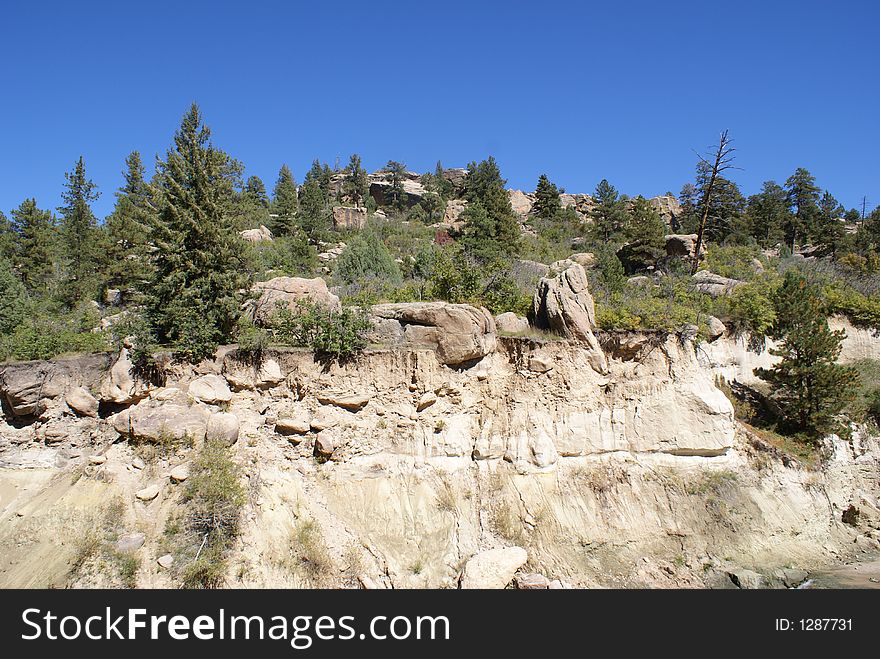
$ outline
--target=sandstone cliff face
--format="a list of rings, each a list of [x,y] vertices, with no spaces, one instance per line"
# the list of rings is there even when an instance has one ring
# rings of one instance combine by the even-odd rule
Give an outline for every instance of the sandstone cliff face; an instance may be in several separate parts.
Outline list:
[[[368,351],[345,365],[320,363],[306,350],[271,351],[261,367],[238,360],[234,350],[222,350],[212,363],[171,369],[164,387],[148,387],[124,404],[101,394],[119,373],[97,369],[99,377],[75,378],[43,395],[40,416],[10,417],[0,430],[0,548],[9,561],[0,566],[0,585],[65,585],[77,534],[114,497],[124,502],[123,530],[144,533],[140,586],[173,586],[171,574],[158,564],[165,525],[180,504],[180,482],[193,451],[183,445],[146,467],[133,453],[136,442],[163,442],[170,436],[188,436],[198,444],[207,432],[222,437],[243,467],[250,494],[241,535],[230,562],[229,585],[251,587],[278,586],[446,587],[507,584],[515,571],[517,582],[580,586],[730,585],[726,572],[746,566],[784,581],[783,566],[814,566],[877,543],[868,525],[877,523],[878,440],[858,433],[852,442],[828,440],[829,462],[822,472],[784,461],[734,422],[732,405],[714,383],[718,373],[735,374],[758,358],[728,338],[697,346],[672,336],[632,336],[606,342],[604,373],[592,367],[593,351],[570,341],[493,336],[493,349],[464,364],[446,364],[441,350],[411,345]],[[320,579],[291,560],[292,535],[308,522],[327,548],[328,569]],[[80,416],[63,401],[73,387],[87,388],[105,405],[98,417]],[[0,383],[38,381],[50,363],[0,367]],[[863,527],[855,529],[840,522],[850,504],[862,510]],[[75,586],[114,585],[104,574],[78,575]],[[853,343],[852,356],[870,354],[874,344],[865,337]],[[73,469],[84,475],[71,486]]]

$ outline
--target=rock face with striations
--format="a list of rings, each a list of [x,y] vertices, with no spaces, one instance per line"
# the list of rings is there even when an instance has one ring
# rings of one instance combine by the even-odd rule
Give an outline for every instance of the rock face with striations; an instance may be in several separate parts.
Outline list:
[[[334,229],[339,230],[361,230],[366,226],[368,215],[366,208],[356,207],[338,206],[333,208],[333,221]]]
[[[424,302],[374,305],[372,313],[378,325],[387,320],[396,321],[401,326],[403,343],[407,345],[431,347],[435,350],[439,363],[455,365],[479,359],[493,352],[496,346],[496,329],[494,319],[486,309],[464,304],[451,304],[443,302]]]
[[[593,369],[599,373],[606,373],[608,369],[607,360],[592,330],[595,325],[595,313],[594,302],[589,290],[587,277],[583,267],[574,261],[566,259],[552,264],[550,273],[539,281],[534,297],[530,317],[532,324],[539,328],[552,331],[586,346],[589,352],[589,360]]]
[[[255,283],[253,290],[258,297],[252,304],[252,313],[255,321],[259,323],[266,323],[276,311],[279,303],[293,309],[299,301],[309,301],[335,309],[340,307],[339,298],[329,291],[325,281],[319,277],[311,279],[295,277],[277,277],[267,281]]]

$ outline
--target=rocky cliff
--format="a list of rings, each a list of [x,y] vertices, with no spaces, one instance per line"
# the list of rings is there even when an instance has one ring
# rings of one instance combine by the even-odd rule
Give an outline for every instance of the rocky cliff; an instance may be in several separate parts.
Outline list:
[[[233,346],[198,366],[170,365],[163,386],[141,382],[132,373],[126,354],[0,366],[5,421],[0,428],[0,586],[116,585],[118,579],[94,561],[79,565],[83,532],[99,523],[111,501],[121,542],[132,542],[141,562],[135,577],[139,586],[174,586],[173,571],[156,561],[165,555],[164,533],[180,503],[187,466],[204,437],[225,440],[243,468],[248,487],[244,529],[231,556],[227,584],[238,586],[480,587],[516,584],[522,587],[795,585],[808,570],[877,547],[879,441],[858,431],[850,441],[827,439],[828,462],[814,470],[786,458],[736,423],[731,403],[716,385],[718,375],[741,378],[762,359],[742,342],[726,338],[698,346],[674,336],[602,337],[604,365],[597,369],[595,346],[575,340],[494,336],[494,324],[477,314],[473,330],[487,336],[467,361],[450,360],[423,314],[439,325],[437,309],[401,310],[389,304],[378,317],[416,327],[431,340],[368,350],[351,363],[328,363],[301,349],[268,350],[259,363],[239,358]],[[877,343],[854,332],[852,355],[874,354]],[[144,461],[143,446],[167,448]],[[857,520],[842,521],[851,507],[859,510]],[[314,556],[302,557],[307,538]]]

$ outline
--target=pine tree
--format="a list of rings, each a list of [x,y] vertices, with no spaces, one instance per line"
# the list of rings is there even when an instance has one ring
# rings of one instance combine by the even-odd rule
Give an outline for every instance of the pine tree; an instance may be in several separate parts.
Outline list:
[[[769,247],[774,245],[784,238],[784,230],[789,220],[789,208],[785,190],[774,181],[767,181],[763,183],[761,192],[748,198],[746,215],[750,233],[762,246]]]
[[[35,199],[31,198],[22,202],[18,208],[12,211],[13,228],[17,236],[18,245],[17,254],[17,265],[23,282],[30,293],[46,294],[54,277],[54,267],[59,246],[56,232],[55,221],[50,211],[41,210],[37,207]]]
[[[151,201],[150,190],[144,178],[145,171],[139,152],[134,151],[125,159],[124,184],[116,194],[116,204],[112,213],[107,217],[104,227],[107,235],[108,253],[108,286],[121,289],[126,295],[131,295],[136,289],[143,291],[150,274],[147,242],[154,211]]]
[[[269,209],[270,203],[264,182],[258,176],[252,175],[247,179],[243,193],[248,200],[257,205],[267,210]]]
[[[344,281],[348,283],[362,282],[368,279],[378,279],[397,283],[401,281],[401,274],[399,266],[392,255],[376,233],[368,231],[355,237],[344,250],[337,260],[335,272]]]
[[[383,170],[388,174],[389,188],[385,196],[385,204],[397,210],[402,210],[406,208],[407,202],[407,197],[403,183],[407,171],[405,164],[397,161],[389,161]]]
[[[436,190],[443,201],[446,201],[452,197],[455,191],[452,182],[447,179],[442,163],[438,160],[436,164],[433,176],[437,190]]]
[[[649,201],[640,196],[634,199],[629,209],[623,236],[627,243],[617,252],[628,275],[655,265],[658,259],[665,254],[665,242],[666,226],[663,220],[657,212],[651,205]]]
[[[845,332],[829,330],[822,293],[818,286],[811,284],[799,273],[788,271],[774,301],[777,319],[770,336],[781,341],[779,347],[771,350],[771,354],[781,357],[781,362],[769,369],[756,369],[756,375],[771,384],[787,419],[794,429],[814,433],[824,433],[833,430],[835,418],[851,398],[858,382],[858,375],[855,370],[835,363],[840,353]]]
[[[300,191],[300,210],[298,216],[298,221],[301,228],[312,241],[317,241],[324,238],[329,227],[329,211],[318,180],[313,178],[306,181]]]
[[[604,244],[618,241],[626,224],[628,216],[623,201],[619,196],[617,191],[606,179],[602,179],[597,185],[593,195],[593,206],[590,212],[592,223],[591,232],[593,239]]]
[[[466,182],[465,197],[469,203],[469,208],[478,202],[481,208],[464,214],[466,223],[463,228],[474,253],[502,255],[508,257],[516,256],[520,246],[520,228],[511,206],[509,197],[505,187],[506,181],[501,178],[500,170],[492,156],[479,163],[473,162],[468,165],[468,175]],[[487,215],[485,220],[481,215],[482,211]]]
[[[291,171],[285,163],[281,168],[273,192],[273,197],[271,205],[271,211],[275,216],[270,227],[274,234],[280,236],[291,235],[295,233],[296,223],[295,218],[298,208],[297,186]]]
[[[155,273],[150,289],[150,311],[161,338],[170,342],[181,356],[194,361],[211,355],[219,342],[230,339],[240,311],[244,291],[250,287],[250,272],[245,244],[238,235],[226,211],[233,196],[237,172],[236,165],[226,153],[214,147],[198,106],[194,103],[184,117],[164,160],[158,163],[156,194],[159,202],[153,235],[156,249],[154,253]]]
[[[25,315],[25,289],[13,272],[12,265],[5,257],[0,256],[0,337],[11,334],[23,322]]]
[[[13,226],[4,213],[0,210],[0,257],[12,261],[16,252],[17,244],[16,235]]]
[[[333,171],[326,162],[322,164],[318,159],[315,159],[312,164],[304,179],[304,186],[310,183],[316,183],[323,196],[325,203],[330,203],[335,192],[333,189]]]
[[[369,193],[369,184],[366,170],[362,167],[360,155],[354,154],[350,156],[349,163],[344,172],[344,182],[343,193],[356,207],[360,207],[365,201]]]
[[[842,219],[846,212],[844,207],[826,190],[819,201],[813,236],[814,241],[826,253],[836,254],[839,246],[843,243],[846,236],[844,223]]]
[[[535,191],[535,200],[533,211],[540,219],[549,219],[555,216],[561,208],[559,196],[560,192],[556,185],[552,183],[545,174],[540,174]]]
[[[99,256],[97,248],[97,222],[89,204],[100,197],[95,184],[87,177],[83,158],[81,155],[72,172],[65,174],[65,191],[61,194],[64,205],[58,208],[62,216],[61,227],[67,264],[67,278],[63,293],[66,301],[71,305],[96,292],[92,289],[96,287],[95,270]]]
[[[811,233],[818,210],[818,202],[820,189],[816,186],[814,177],[805,168],[798,168],[794,174],[788,178],[785,184],[787,199],[791,211],[785,228],[786,240],[792,252],[795,251],[798,239],[804,239]]]

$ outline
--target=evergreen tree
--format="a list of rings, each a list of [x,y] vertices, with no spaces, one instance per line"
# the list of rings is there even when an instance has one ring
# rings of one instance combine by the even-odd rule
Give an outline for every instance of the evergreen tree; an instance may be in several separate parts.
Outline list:
[[[605,244],[618,241],[627,222],[627,214],[624,204],[617,191],[606,179],[602,179],[597,185],[593,195],[593,206],[590,212],[592,222],[591,233],[594,240]]]
[[[19,325],[23,322],[25,314],[25,292],[24,287],[13,272],[11,263],[4,257],[0,255],[0,336],[12,334]]]
[[[92,289],[96,287],[95,271],[99,255],[97,248],[97,222],[90,205],[94,201],[100,196],[94,183],[87,177],[83,158],[81,155],[72,172],[65,174],[65,191],[61,194],[64,205],[58,208],[62,216],[61,223],[62,236],[64,241],[67,270],[66,284],[63,293],[66,301],[71,305],[89,295],[96,293]]]
[[[756,374],[771,385],[787,419],[794,429],[814,433],[824,433],[834,429],[834,420],[851,398],[858,381],[856,370],[835,363],[840,353],[845,332],[829,330],[820,287],[810,284],[798,272],[788,271],[774,301],[777,318],[770,336],[781,340],[779,347],[770,352],[782,360],[770,369],[756,369]]]
[[[264,182],[258,176],[252,175],[247,179],[243,193],[246,198],[253,203],[267,210],[269,209],[270,203]]]
[[[510,203],[510,199],[505,188],[506,181],[501,178],[500,171],[492,156],[479,163],[473,162],[468,165],[468,176],[466,180],[465,197],[469,203],[469,210],[476,202],[481,206],[463,214],[465,220],[464,233],[472,248],[483,254],[489,253],[511,257],[518,253],[520,245],[520,227]],[[481,217],[484,211],[487,218]]]
[[[272,213],[277,216],[273,219],[270,228],[274,234],[280,236],[291,235],[295,232],[296,224],[295,218],[298,208],[297,186],[291,171],[285,163],[281,168],[274,188],[271,209]]]
[[[104,227],[107,235],[108,251],[108,283],[110,287],[118,288],[129,294],[135,289],[143,289],[150,275],[147,243],[154,209],[151,203],[150,190],[144,178],[144,168],[139,152],[134,151],[125,159],[124,184],[116,194],[116,204],[112,213],[107,217]]]
[[[401,273],[399,267],[394,258],[377,234],[371,231],[366,231],[354,237],[337,260],[335,272],[344,282],[351,283],[361,282],[367,279],[379,279],[397,283],[401,281]]]
[[[452,182],[447,179],[444,173],[445,171],[440,160],[436,164],[433,176],[436,187],[436,192],[438,193],[442,200],[446,201],[452,197],[455,191]]]
[[[533,211],[540,219],[549,219],[556,215],[561,208],[559,196],[560,192],[556,185],[552,183],[545,174],[540,174],[535,191],[535,200]]]
[[[18,208],[12,211],[13,225],[18,240],[17,263],[21,278],[29,292],[34,293],[46,294],[54,277],[54,267],[58,250],[55,221],[50,211],[41,210],[37,207],[35,199],[31,198],[22,202]]]
[[[214,147],[198,106],[194,103],[185,115],[164,160],[158,163],[156,194],[159,204],[153,233],[155,245],[155,273],[151,286],[150,311],[161,338],[170,341],[180,355],[191,360],[199,360],[213,353],[218,343],[230,339],[240,312],[244,291],[250,287],[250,271],[246,249],[226,211],[233,196],[237,173],[237,166],[226,153]]]
[[[805,168],[798,168],[794,174],[788,178],[785,185],[788,203],[791,210],[785,229],[786,240],[792,252],[796,250],[797,240],[807,238],[812,231],[815,218],[818,213],[819,188],[815,185],[815,178]]]
[[[360,207],[365,201],[369,193],[369,183],[366,170],[362,167],[360,155],[354,154],[350,156],[349,163],[344,172],[344,182],[343,193],[356,207]]]
[[[318,159],[315,159],[312,164],[304,179],[304,186],[310,183],[315,183],[322,194],[325,203],[330,203],[331,199],[334,195],[333,184],[333,171],[326,162],[322,164]]]
[[[628,211],[628,216],[624,231],[624,239],[628,242],[617,252],[628,275],[655,265],[658,260],[665,255],[665,242],[666,226],[663,220],[657,212],[651,205],[649,201],[640,196],[634,199]]]
[[[824,252],[836,254],[839,247],[844,243],[846,236],[843,218],[846,212],[844,207],[826,190],[819,201],[813,237],[815,243],[822,248]]]
[[[398,210],[403,210],[407,204],[407,197],[403,183],[407,171],[405,164],[397,161],[389,161],[383,170],[388,174],[389,188],[386,194],[385,204]]]
[[[12,261],[14,257],[17,247],[16,235],[13,226],[4,213],[0,210],[0,257]]]
[[[317,241],[324,238],[329,227],[329,211],[319,181],[313,178],[306,181],[300,191],[300,210],[298,216],[298,221],[301,228],[312,241]]]
[[[749,197],[746,214],[750,233],[762,246],[769,247],[774,245],[784,238],[784,230],[789,220],[789,207],[785,190],[774,181],[767,181],[763,183],[761,192]]]
[[[720,175],[716,175],[711,196],[704,234],[707,239],[720,242],[732,234],[745,233],[744,215],[746,207],[746,201],[737,184]],[[693,213],[689,213],[687,221],[683,222],[683,230],[690,233],[697,231],[700,218],[703,214],[707,188],[711,180],[712,164],[706,161],[700,161],[697,166],[696,182],[693,188],[693,198],[688,200],[693,209]]]

